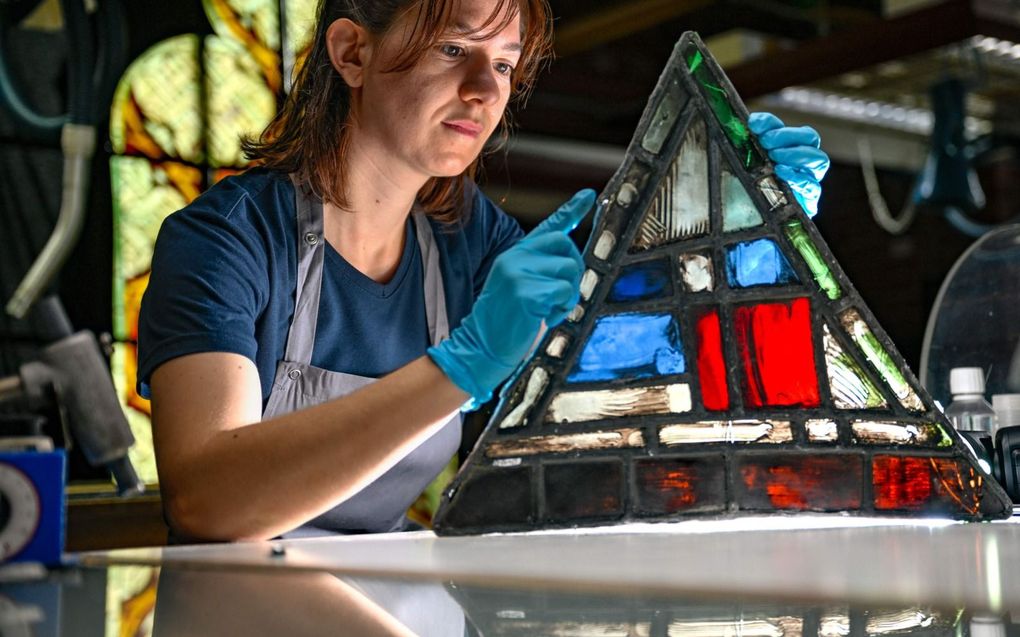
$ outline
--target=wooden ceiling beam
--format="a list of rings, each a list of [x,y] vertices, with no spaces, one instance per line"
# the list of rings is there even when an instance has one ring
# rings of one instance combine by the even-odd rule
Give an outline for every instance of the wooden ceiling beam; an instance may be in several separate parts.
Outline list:
[[[973,2],[966,0],[952,0],[947,2],[901,16],[805,42],[794,49],[771,54],[727,70],[727,75],[744,100],[771,93],[793,85],[802,85],[885,62],[899,59],[931,49],[962,41],[977,34],[1020,38],[1020,29],[978,16]]]
[[[625,4],[570,20],[556,28],[555,52],[558,57],[564,57],[595,48],[640,32],[699,10],[713,4],[712,0],[635,0]]]

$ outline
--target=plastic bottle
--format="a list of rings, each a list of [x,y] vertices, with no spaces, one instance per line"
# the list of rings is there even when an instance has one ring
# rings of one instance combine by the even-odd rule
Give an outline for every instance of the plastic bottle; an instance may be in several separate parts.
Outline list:
[[[983,370],[978,367],[952,368],[950,375],[950,387],[954,399],[944,412],[957,431],[974,432],[989,436],[995,432],[995,412],[990,404],[984,398],[985,383]]]
[[[1020,394],[997,394],[992,396],[992,405],[996,415],[996,429],[1020,425]]]

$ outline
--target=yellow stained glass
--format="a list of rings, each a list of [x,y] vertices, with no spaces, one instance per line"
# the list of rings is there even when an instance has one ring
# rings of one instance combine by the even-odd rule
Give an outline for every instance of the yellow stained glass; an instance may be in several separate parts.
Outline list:
[[[118,154],[139,155],[155,159],[177,159],[198,164],[203,158],[202,119],[200,110],[199,69],[198,59],[199,35],[187,34],[174,37],[154,45],[134,61],[127,69],[117,86],[111,108],[110,135],[113,151]]]
[[[249,58],[254,61],[259,68],[271,92],[275,93],[281,90],[279,6],[276,0],[203,0],[203,5],[207,16],[215,32],[220,36],[240,43],[247,52]]]
[[[212,36],[206,39],[205,50],[205,65],[208,108],[208,134],[207,141],[210,163],[215,166],[244,166],[247,162],[242,153],[240,140],[243,135],[258,135],[276,113],[276,99],[274,91],[268,84],[257,63],[241,45],[229,39]]]
[[[285,19],[286,38],[284,50],[285,69],[287,73],[292,73],[293,69],[298,68],[306,56],[311,43],[316,16],[317,1],[313,0],[288,0],[285,4]]]
[[[136,346],[131,343],[114,343],[114,349],[111,361],[111,370],[116,388],[131,431],[135,439],[135,444],[130,448],[128,456],[140,479],[147,484],[157,484],[158,478],[152,436],[150,402],[137,394],[136,389],[137,367],[137,355]]]
[[[157,232],[165,217],[194,200],[201,191],[201,171],[197,168],[174,162],[151,162],[143,157],[111,157],[111,177],[113,188],[114,228],[114,336],[120,340],[136,338],[138,302],[144,289],[144,280],[139,290],[139,282],[142,276],[146,282]]]

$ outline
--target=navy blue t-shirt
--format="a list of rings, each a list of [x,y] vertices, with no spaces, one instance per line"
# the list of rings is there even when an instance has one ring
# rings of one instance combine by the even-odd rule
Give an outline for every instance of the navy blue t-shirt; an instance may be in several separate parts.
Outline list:
[[[283,358],[295,300],[297,239],[294,185],[285,175],[260,168],[221,181],[185,208],[167,217],[160,230],[153,254],[151,277],[141,305],[138,336],[138,391],[148,398],[150,376],[160,364],[179,356],[201,352],[229,352],[244,355],[257,364],[265,409],[278,361]],[[311,364],[324,369],[375,378],[387,374],[423,355],[430,344],[423,295],[424,268],[411,219],[407,220],[405,248],[395,275],[387,284],[377,283],[346,262],[327,242],[318,320]],[[523,233],[517,222],[497,207],[475,187],[471,187],[472,209],[466,221],[445,225],[430,220],[439,253],[451,331],[469,313],[496,256],[518,241]]]

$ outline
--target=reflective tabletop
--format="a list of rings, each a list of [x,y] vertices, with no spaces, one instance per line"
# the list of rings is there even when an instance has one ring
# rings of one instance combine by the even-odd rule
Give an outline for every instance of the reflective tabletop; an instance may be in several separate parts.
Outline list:
[[[744,637],[891,635],[996,637],[1020,633],[1010,620],[1020,615],[1020,526],[1014,523],[970,524],[878,521],[848,518],[773,517],[614,528],[437,539],[431,532],[127,550],[69,556],[69,567],[46,574],[0,570],[0,635],[502,635]]]

